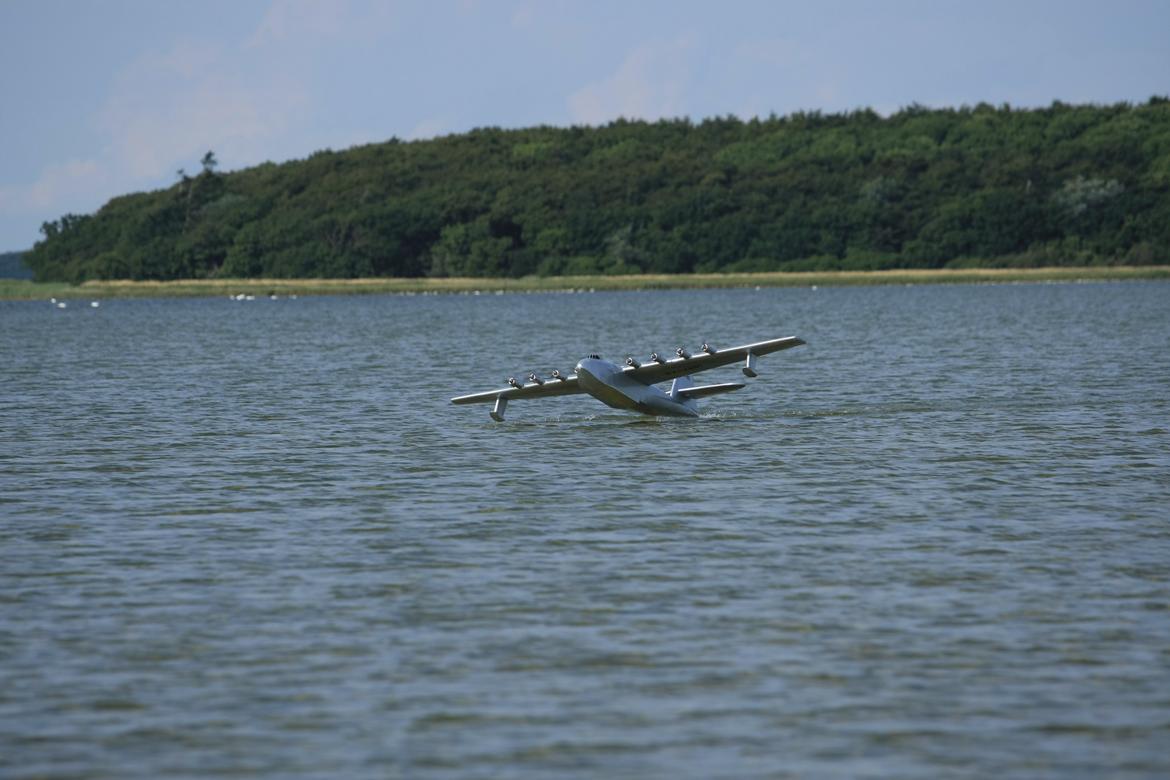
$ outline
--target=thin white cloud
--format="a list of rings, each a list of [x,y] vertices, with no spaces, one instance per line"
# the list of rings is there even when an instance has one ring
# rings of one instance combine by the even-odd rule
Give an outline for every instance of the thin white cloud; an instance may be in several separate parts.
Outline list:
[[[568,97],[569,112],[574,122],[588,124],[599,124],[619,117],[649,119],[678,116],[685,113],[686,92],[690,82],[690,55],[693,47],[689,39],[681,38],[671,42],[643,44],[630,52],[616,71],[606,79],[589,84]]]
[[[531,2],[525,2],[516,7],[512,14],[510,22],[513,28],[527,28],[533,26],[536,16],[536,9]]]
[[[438,118],[429,118],[421,121],[413,128],[407,136],[407,140],[420,140],[433,138],[442,134],[448,129],[448,124],[445,120]]]
[[[294,44],[299,47],[308,47],[339,38],[350,39],[367,38],[381,34],[393,23],[395,15],[394,4],[383,0],[333,0],[327,3],[320,0],[273,0],[256,31],[246,45],[252,47]]]
[[[204,153],[213,149],[225,169],[305,153],[303,136],[293,140],[294,131],[302,127],[313,108],[309,51],[332,39],[368,42],[393,24],[394,6],[377,0],[341,0],[331,3],[308,0],[274,0],[252,34],[240,40],[213,45],[199,40],[180,40],[164,50],[146,52],[114,77],[108,98],[89,122],[101,135],[102,150],[90,159],[73,159],[48,163],[31,183],[0,188],[0,215],[23,215],[94,210],[114,194],[167,185],[178,168],[196,169]],[[320,138],[320,146],[362,141],[350,131],[337,138]],[[442,129],[442,124],[421,124],[419,131],[432,135]]]
[[[25,216],[40,212],[49,207],[59,206],[61,211],[84,210],[90,193],[108,185],[110,178],[108,172],[99,161],[90,159],[74,159],[52,164],[45,168],[34,182],[27,186],[0,188],[0,214],[18,216]]]
[[[263,46],[275,43],[284,43],[290,40],[319,37],[331,37],[342,25],[342,20],[348,15],[349,3],[345,0],[339,0],[329,3],[312,0],[273,0],[254,35],[249,42],[249,46]]]
[[[740,43],[734,48],[732,56],[749,62],[758,67],[782,70],[804,67],[810,59],[808,50],[797,41],[786,38],[772,37],[774,38],[754,39]]]
[[[510,19],[511,26],[516,29],[526,29],[534,31],[547,33],[555,20],[563,20],[572,14],[574,7],[563,0],[518,0],[513,7]]]
[[[194,41],[180,41],[168,51],[158,56],[144,58],[144,62],[164,73],[173,73],[188,79],[196,78],[216,65],[225,56],[221,47]]]
[[[833,106],[838,105],[843,101],[839,84],[833,81],[822,81],[816,85],[815,89],[816,105]]]
[[[156,178],[173,171],[175,166],[196,160],[209,149],[215,149],[225,163],[244,161],[263,151],[264,144],[287,129],[305,109],[310,99],[291,79],[263,75],[243,78],[238,60],[227,54],[188,74],[181,68],[164,69],[173,52],[158,58],[144,58],[123,75],[116,90],[99,115],[97,126],[108,135],[113,161],[135,180]]]
[[[75,194],[82,193],[106,181],[107,176],[101,165],[96,160],[71,160],[64,163],[50,165],[28,190],[28,205],[35,207],[45,207]]]

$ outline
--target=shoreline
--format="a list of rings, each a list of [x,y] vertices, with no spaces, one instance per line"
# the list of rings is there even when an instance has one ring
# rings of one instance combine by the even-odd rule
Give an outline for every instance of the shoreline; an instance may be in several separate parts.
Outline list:
[[[202,279],[163,281],[90,281],[79,285],[51,282],[42,283],[23,280],[0,280],[0,300],[204,297],[223,297],[240,294],[263,295],[464,294],[508,292],[548,292],[835,286],[1065,282],[1084,281],[1170,280],[1170,265],[1154,266],[1098,266],[1030,268],[900,269],[881,271],[775,272],[766,273],[529,277],[517,278],[371,278],[349,279]]]

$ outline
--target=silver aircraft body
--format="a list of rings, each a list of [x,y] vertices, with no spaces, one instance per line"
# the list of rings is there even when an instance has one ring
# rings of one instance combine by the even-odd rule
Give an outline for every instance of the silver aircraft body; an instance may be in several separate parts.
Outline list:
[[[757,377],[757,357],[804,344],[798,337],[785,337],[719,350],[704,343],[699,353],[691,354],[682,347],[676,349],[674,357],[668,359],[653,353],[645,364],[627,356],[623,366],[591,354],[577,363],[574,373],[567,375],[555,370],[546,378],[530,373],[527,382],[510,377],[505,388],[451,398],[454,404],[493,403],[491,418],[502,422],[508,401],[586,393],[611,407],[656,416],[698,417],[697,400],[701,397],[742,389],[745,383],[735,382],[696,386],[690,378],[692,374],[743,361],[742,372],[747,377]],[[654,385],[672,380],[669,392]]]

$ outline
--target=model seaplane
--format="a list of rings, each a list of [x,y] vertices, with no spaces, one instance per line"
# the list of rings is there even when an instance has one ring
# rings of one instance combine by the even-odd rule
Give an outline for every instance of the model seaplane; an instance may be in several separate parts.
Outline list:
[[[574,373],[566,375],[555,369],[547,379],[531,372],[525,381],[512,377],[507,378],[508,387],[451,398],[453,404],[493,403],[491,419],[502,422],[508,401],[586,393],[613,408],[634,411],[653,416],[698,417],[696,399],[743,388],[745,383],[735,382],[696,386],[690,378],[691,374],[742,361],[742,373],[748,377],[757,377],[758,357],[806,343],[797,337],[785,337],[719,350],[704,342],[699,353],[692,354],[682,347],[676,348],[674,357],[667,358],[653,352],[645,364],[627,356],[624,365],[618,365],[595,354],[578,361]],[[673,380],[669,391],[663,391],[653,385]]]

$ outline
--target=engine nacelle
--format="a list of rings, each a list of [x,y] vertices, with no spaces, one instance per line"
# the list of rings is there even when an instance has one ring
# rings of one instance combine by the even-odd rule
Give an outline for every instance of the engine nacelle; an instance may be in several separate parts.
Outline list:
[[[667,361],[656,352],[652,352],[650,356],[650,360],[655,363],[661,364]]]
[[[635,368],[639,368],[641,364],[633,356],[628,356],[625,361],[626,365]]]
[[[544,381],[534,372],[528,375],[528,380],[538,385],[543,385]]]
[[[706,342],[704,342],[701,346],[702,351],[707,354],[714,354],[717,350]]]
[[[523,383],[513,376],[507,377],[507,383],[511,386],[517,388],[523,387]]]
[[[552,379],[560,381],[564,381],[566,378],[559,370],[553,369],[550,374]]]
[[[684,359],[692,357],[681,345],[675,351],[677,356]]]

